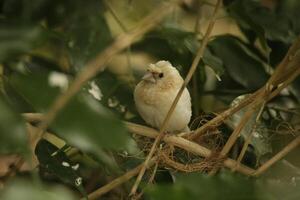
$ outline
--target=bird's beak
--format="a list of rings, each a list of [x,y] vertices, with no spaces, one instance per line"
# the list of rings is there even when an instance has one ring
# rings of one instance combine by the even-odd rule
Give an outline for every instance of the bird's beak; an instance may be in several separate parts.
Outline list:
[[[156,83],[156,79],[154,77],[153,73],[149,72],[147,72],[142,78],[143,80],[148,81],[152,83]]]

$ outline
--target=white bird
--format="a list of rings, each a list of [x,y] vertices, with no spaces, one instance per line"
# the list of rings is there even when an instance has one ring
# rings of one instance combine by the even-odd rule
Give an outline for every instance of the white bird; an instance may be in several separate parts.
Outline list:
[[[146,73],[136,87],[134,93],[134,98],[137,109],[139,113],[145,121],[145,122],[153,127],[160,129],[165,118],[177,94],[183,83],[183,80],[176,68],[172,66],[170,62],[166,61],[160,61],[154,64],[150,64],[148,68]],[[166,130],[168,132],[174,132],[185,131],[189,130],[188,125],[192,114],[191,107],[191,100],[190,96],[189,91],[185,88],[167,125]]]

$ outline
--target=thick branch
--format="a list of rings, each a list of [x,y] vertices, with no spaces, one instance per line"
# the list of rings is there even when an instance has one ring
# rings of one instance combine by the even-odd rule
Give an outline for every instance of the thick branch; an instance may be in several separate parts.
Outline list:
[[[178,136],[174,135],[168,135],[163,138],[163,141],[171,145],[173,145],[192,153],[203,157],[209,157],[211,154],[211,150],[208,149],[198,144]],[[156,138],[159,133],[154,129],[140,125],[128,122],[125,123],[130,132],[147,137],[154,138]],[[243,165],[239,165],[236,170],[237,171],[246,175],[250,175],[254,173],[254,170],[248,167]],[[233,170],[236,166],[236,161],[231,159],[227,159],[223,162],[225,166]]]

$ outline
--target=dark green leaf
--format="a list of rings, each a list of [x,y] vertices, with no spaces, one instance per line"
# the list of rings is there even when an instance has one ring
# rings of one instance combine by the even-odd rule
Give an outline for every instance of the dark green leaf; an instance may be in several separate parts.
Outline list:
[[[229,13],[236,19],[240,26],[244,28],[249,29],[255,32],[259,38],[263,46],[267,45],[266,44],[264,37],[270,40],[278,40],[287,43],[291,43],[296,37],[297,33],[289,30],[292,30],[291,22],[288,16],[292,9],[281,12],[280,3],[277,4],[277,9],[273,10],[263,6],[260,1],[246,0],[235,0],[229,7]],[[296,12],[297,8],[295,7]]]
[[[122,116],[124,116],[126,113],[128,111],[134,114],[136,114],[135,103],[134,105],[133,96],[133,87],[131,87],[125,82],[121,80],[114,74],[108,71],[105,71],[97,76],[94,80],[96,85],[101,89],[101,92],[103,96],[101,100],[102,104],[107,107],[114,111]]]
[[[89,150],[86,146],[88,144],[91,149],[97,149],[97,147],[111,148],[118,149],[124,148],[127,146],[129,137],[126,131],[124,126],[119,119],[118,119],[113,115],[104,107],[100,103],[93,99],[89,97],[83,96],[79,96],[68,104],[62,111],[58,116],[53,124],[53,128],[59,133],[65,137],[66,137],[69,142],[84,149]]]
[[[18,114],[4,101],[3,96],[0,96],[0,153],[26,153],[28,144],[27,138],[27,134],[24,122]]]
[[[75,198],[71,193],[71,192],[62,187],[59,186],[54,188],[50,187],[45,187],[40,185],[34,184],[31,182],[23,180],[16,180],[12,183],[8,184],[5,188],[1,193],[0,198],[3,200],[15,200],[19,199],[42,200],[40,199],[47,200],[74,200]]]
[[[79,147],[83,150],[86,150],[99,152],[103,146],[103,148],[112,148],[117,149],[126,148],[130,139],[124,126],[118,118],[117,118],[98,101],[83,93],[81,93],[73,98],[70,103],[66,105],[62,111],[60,111],[56,119],[51,126],[57,133],[67,139],[67,141],[74,145]],[[57,72],[45,73],[22,75],[14,75],[11,79],[12,84],[21,95],[38,111],[46,111],[60,91],[58,87],[53,85],[53,79],[51,77],[49,82],[49,76],[57,76],[54,79],[66,77],[62,74],[57,74]]]
[[[74,12],[67,21],[66,28],[67,42],[71,55],[71,61],[74,66],[77,70],[82,68],[87,61],[92,58],[98,53],[102,50],[112,41],[112,37],[107,23],[103,15],[104,11],[103,4],[101,1],[95,0],[83,1],[85,0],[78,0],[73,4],[76,8]]]
[[[250,143],[254,149],[254,151],[258,161],[259,161],[261,157],[268,153],[272,153],[272,148],[270,138],[270,134],[267,125],[262,121],[256,122],[256,118],[259,112],[259,110],[257,110],[252,116],[246,124],[245,126],[240,133],[245,142],[251,133],[253,136],[251,139]],[[227,121],[230,126],[234,129],[237,127],[246,112],[248,108],[244,108],[239,111],[231,116]],[[232,101],[231,106],[232,107],[236,106],[239,102],[246,98],[249,95],[245,94],[247,95],[243,95],[239,96]],[[256,125],[255,129],[253,129],[255,125],[256,123]]]
[[[79,174],[78,171],[73,169],[72,167],[74,167],[76,163],[72,163],[71,161],[64,152],[64,151],[57,148],[57,147],[45,140],[40,140],[37,145],[35,151],[35,153],[39,161],[39,164],[42,171],[54,176],[63,182],[71,185],[77,188],[79,191],[84,192],[84,190],[82,184],[82,178]]]
[[[234,1],[236,2],[232,3],[228,9],[231,16],[235,18],[239,24],[243,29],[250,30],[251,32],[255,32],[262,46],[265,50],[269,51],[268,48],[267,42],[265,36],[265,31],[262,26],[255,21],[249,16],[247,12],[246,12],[242,9],[244,5],[242,2],[244,1]]]
[[[220,199],[225,200],[248,200],[269,199],[263,196],[265,195],[258,192],[260,191],[256,191],[254,182],[246,179],[242,177],[237,176],[227,173],[223,173],[217,176],[213,177],[198,173],[194,173],[190,174],[177,176],[175,184],[171,185],[154,186],[149,188],[148,192],[153,200],[157,199],[174,200],[172,199],[179,200],[183,199],[190,200],[195,199],[216,200]]]
[[[210,50],[208,48],[204,53],[203,61],[205,64],[206,65],[212,68],[217,75],[220,76],[224,73],[224,69],[223,62],[220,58],[212,54]]]
[[[14,74],[10,77],[10,83],[14,88],[32,107],[36,109],[37,112],[45,112],[49,106],[50,106],[54,99],[59,93],[60,92],[59,87],[50,87],[48,82],[50,79],[51,74],[49,75],[45,72],[40,72],[39,74],[31,75],[33,74],[28,75]]]
[[[268,78],[268,74],[265,72],[263,62],[257,58],[253,57],[251,51],[238,39],[233,36],[227,35],[223,35],[225,36],[220,36],[216,38],[216,39],[209,43],[209,45],[214,54],[222,60],[226,69],[226,71],[230,76],[234,80],[246,88],[254,90],[260,87],[265,84]]]
[[[189,68],[196,54],[200,44],[195,33],[185,31],[179,28],[175,27],[165,26],[148,34],[143,41],[134,46],[133,49],[136,49],[148,52],[160,59],[169,60],[173,65],[178,66],[181,71],[185,74]],[[217,57],[212,54],[209,49],[206,49],[203,59],[203,64],[207,65],[213,69],[219,76],[223,74],[224,70],[223,64],[221,60]]]
[[[18,25],[18,26],[7,25],[1,24],[0,27],[0,62],[3,62],[5,59],[12,58],[12,57],[30,50],[34,47],[39,43],[40,43],[43,36],[42,37],[42,32],[40,28],[32,26],[22,26]]]

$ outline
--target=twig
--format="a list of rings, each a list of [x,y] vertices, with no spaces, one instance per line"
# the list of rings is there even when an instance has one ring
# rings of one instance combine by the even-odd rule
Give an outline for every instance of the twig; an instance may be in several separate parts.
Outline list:
[[[240,153],[237,159],[237,166],[240,165],[241,162],[251,141],[258,124],[261,116],[263,112],[263,110],[265,106],[265,102],[264,102],[258,114],[257,115],[254,125],[252,127],[248,136],[245,140],[244,144]]]
[[[157,159],[153,168],[153,172],[152,170],[151,175],[148,181],[148,185],[151,184],[153,184],[153,180],[154,181],[157,170],[159,163],[160,158],[158,159]],[[143,197],[144,191],[144,190],[142,191],[138,194],[135,196],[134,197],[132,200],[137,200],[141,199],[142,195]]]
[[[107,0],[104,1],[104,2],[109,11],[115,20],[121,28],[124,31],[122,32],[128,33],[129,30],[127,28],[122,22],[110,4]],[[130,70],[130,76],[134,78],[132,71],[130,67],[131,67],[131,45],[129,45],[126,49],[126,51],[127,63]]]
[[[188,137],[189,140],[195,140],[212,127],[213,127],[219,124],[232,115],[248,105],[256,98],[261,94],[263,90],[261,89],[252,94],[248,97],[244,99],[237,105],[233,107],[228,108],[228,109],[221,113],[211,120],[206,123],[202,126],[194,131],[192,135],[191,133]]]
[[[128,30],[124,24],[122,22],[118,16],[112,8],[110,4],[107,0],[104,0],[104,2],[109,11],[115,20],[119,25],[124,32],[128,32]]]
[[[23,113],[22,116],[27,122],[33,123],[37,123],[42,121],[44,116],[43,114],[39,113]]]
[[[231,149],[234,144],[235,143],[237,138],[239,137],[240,133],[247,123],[252,116],[253,114],[256,110],[256,108],[251,108],[246,112],[236,128],[235,128],[233,132],[230,136],[223,148],[220,154],[222,155],[220,156],[226,156]]]
[[[171,145],[178,147],[196,155],[198,155],[202,157],[207,157],[211,156],[212,152],[212,151],[196,143],[175,135],[168,135],[163,138],[163,141]],[[158,136],[159,132],[154,129],[140,125],[128,122],[125,122],[126,125],[129,131],[132,133],[147,137],[154,138]],[[237,167],[236,171],[237,171],[244,174],[249,176],[254,173],[254,170],[246,166],[241,164],[241,165]],[[232,169],[237,166],[236,165],[236,161],[228,158],[224,160],[224,165],[229,168]]]
[[[151,30],[153,28],[172,10],[173,4],[165,4],[165,3],[159,7],[152,12],[146,17],[145,17],[137,27],[128,33],[124,33],[119,36],[115,40],[110,46],[100,53],[93,59],[89,62],[86,65],[71,84],[67,91],[59,96],[57,98],[51,106],[42,122],[39,125],[39,131],[44,132],[47,128],[49,124],[53,121],[58,113],[70,100],[81,88],[87,81],[96,75],[99,71],[104,70],[106,63],[115,55],[127,47],[134,42],[138,40],[140,36]]]
[[[260,175],[273,165],[275,163],[281,159],[291,151],[300,145],[300,136],[299,136],[290,143],[286,146],[279,152],[269,160],[257,169],[253,175],[255,176],[259,176]]]
[[[142,164],[127,172],[123,175],[115,179],[109,183],[96,190],[88,195],[88,199],[91,200],[97,199],[104,194],[110,191],[120,185],[126,182],[138,174],[142,166]],[[153,157],[148,164],[147,168],[155,164],[157,157]],[[86,199],[84,198],[80,199],[82,200]]]
[[[210,35],[214,26],[217,14],[222,2],[222,0],[218,0],[212,16],[210,20],[209,25],[205,34],[203,40],[195,58],[194,59],[189,71],[186,77],[171,106],[160,128],[160,132],[158,136],[157,136],[145,161],[144,162],[144,166],[141,170],[136,180],[136,181],[131,190],[130,195],[134,195],[135,194],[139,184],[146,170],[146,167],[151,158],[154,154],[157,146],[163,137],[165,133],[167,125],[174,110],[185,88],[189,82],[193,75],[203,55],[209,40]]]

